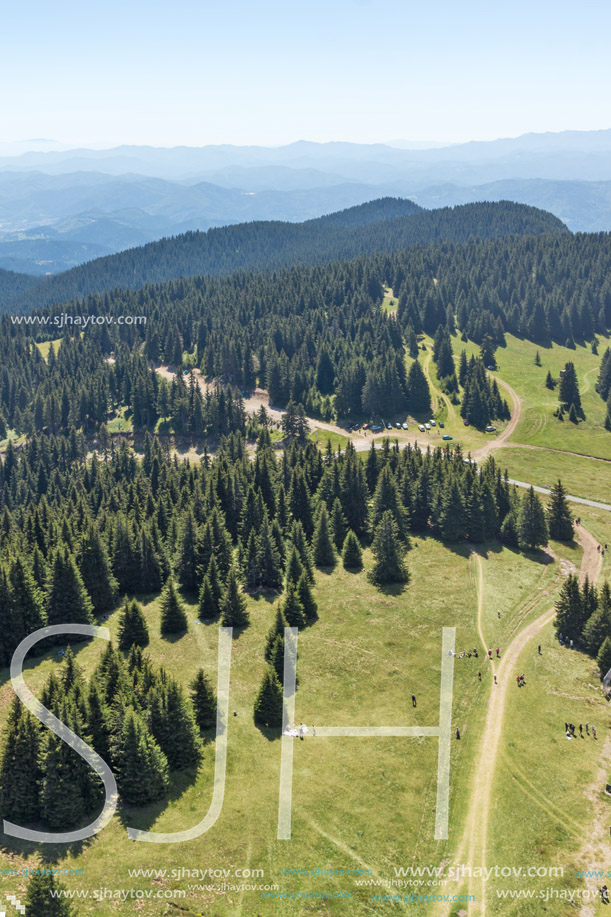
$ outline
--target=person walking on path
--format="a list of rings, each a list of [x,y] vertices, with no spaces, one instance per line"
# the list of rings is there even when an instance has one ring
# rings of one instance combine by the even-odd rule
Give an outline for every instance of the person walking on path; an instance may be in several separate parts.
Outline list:
[[[412,695],[412,706],[415,707],[417,706],[416,697],[413,693]]]
[[[492,659],[492,651],[490,648],[488,651],[488,656],[491,661]]]
[[[541,644],[539,644],[538,647],[538,654],[541,655],[542,655]]]
[[[590,734],[589,729],[589,723],[587,723],[585,724],[586,734],[588,735]]]
[[[593,738],[596,739],[597,737],[596,733],[596,729],[594,725],[592,725],[591,729]]]
[[[478,673],[478,680],[481,681],[482,677],[481,672],[480,670]]]
[[[497,648],[496,651],[496,657],[499,658],[500,658],[500,648]]]
[[[456,739],[459,740],[460,740],[460,731],[458,727],[456,729]]]
[[[494,680],[494,684],[497,685],[497,676],[495,675],[493,676]]]
[[[581,724],[579,724],[579,729],[580,737],[584,738],[583,737],[583,725]]]

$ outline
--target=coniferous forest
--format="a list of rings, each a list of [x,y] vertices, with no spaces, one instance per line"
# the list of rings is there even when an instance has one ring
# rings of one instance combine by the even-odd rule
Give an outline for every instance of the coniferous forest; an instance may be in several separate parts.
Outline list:
[[[470,423],[481,429],[510,415],[490,370],[508,332],[537,342],[575,345],[611,327],[608,236],[573,236],[536,210],[503,204],[425,214],[418,212],[383,221],[379,205],[293,230],[299,244],[290,254],[266,261],[267,273],[229,272],[237,262],[210,251],[229,252],[238,232],[257,265],[275,227],[222,230],[221,235],[159,242],[154,254],[160,273],[150,278],[150,251],[118,256],[118,265],[141,264],[142,289],[110,289],[39,312],[35,323],[0,319],[0,437],[7,440],[0,470],[0,663],[6,666],[20,640],[46,624],[93,623],[121,607],[117,645],[107,647],[93,675],[86,680],[69,648],[60,672],[46,683],[41,701],[114,767],[123,803],[139,807],[164,796],[174,771],[196,767],[204,753],[205,731],[215,726],[216,700],[209,673],[201,671],[191,686],[181,686],[148,658],[149,627],[140,602],[160,593],[161,636],[178,642],[190,627],[182,599],[189,595],[202,622],[242,630],[250,624],[245,594],[263,590],[279,597],[277,615],[264,648],[266,670],[253,707],[253,720],[263,729],[281,722],[285,626],[316,628],[315,568],[361,569],[363,548],[370,547],[375,561],[368,575],[377,588],[409,589],[411,544],[424,534],[450,544],[496,542],[533,555],[551,537],[571,541],[573,523],[560,493],[548,514],[532,488],[520,495],[491,457],[478,469],[456,446],[423,450],[388,442],[360,457],[352,447],[322,450],[306,438],[306,414],[326,419],[407,414],[429,417],[432,396],[419,357],[419,335],[430,334],[439,383]],[[45,731],[16,700],[11,708],[0,772],[0,811],[10,819],[64,830],[100,808],[101,790],[96,777],[64,743]],[[607,595],[586,592],[574,598],[571,625],[596,655],[609,635]],[[247,415],[243,398],[258,385],[268,391],[272,406],[284,409],[282,450],[275,449],[269,415]],[[108,428],[113,417],[127,416],[140,441],[138,453]],[[198,464],[179,460],[171,446],[178,435],[203,448]],[[202,275],[168,279],[183,255]],[[604,356],[597,389],[603,398],[609,397],[609,357]],[[456,335],[479,346],[479,357],[456,351]],[[382,307],[390,290],[398,305],[391,314]],[[212,260],[191,259],[194,244]],[[160,364],[174,369],[163,377]]]

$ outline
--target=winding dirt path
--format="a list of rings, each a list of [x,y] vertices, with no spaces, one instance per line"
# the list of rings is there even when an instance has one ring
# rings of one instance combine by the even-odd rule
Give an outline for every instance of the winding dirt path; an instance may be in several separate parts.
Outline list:
[[[472,453],[473,458],[480,462],[499,449],[510,439],[517,427],[520,421],[522,408],[520,399],[516,391],[506,382],[495,376],[497,383],[509,393],[513,402],[513,407],[511,413],[511,418],[504,430],[495,438],[487,442],[481,447]]]
[[[475,772],[472,779],[471,796],[467,819],[455,861],[484,867],[486,863],[488,825],[496,761],[499,754],[508,689],[513,685],[513,674],[524,649],[554,617],[555,611],[553,606],[518,633],[506,649],[496,671],[498,685],[492,685],[489,706],[476,760]],[[597,542],[587,530],[580,525],[577,530],[577,538],[583,549],[580,577],[582,582],[586,575],[595,583],[602,569],[602,559],[597,550]],[[469,894],[474,894],[476,899],[470,906],[470,913],[486,915],[486,884],[483,877],[469,877]],[[478,611],[477,620],[478,632],[486,647],[482,625],[483,599],[483,567],[480,555],[472,555],[478,567],[477,585],[478,593]],[[466,850],[467,860],[462,859]]]

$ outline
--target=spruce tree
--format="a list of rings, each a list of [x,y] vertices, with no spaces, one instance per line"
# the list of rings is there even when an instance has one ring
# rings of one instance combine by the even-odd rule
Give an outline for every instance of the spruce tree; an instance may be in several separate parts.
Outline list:
[[[74,653],[70,645],[67,645],[60,672],[60,682],[63,694],[66,696],[77,683],[83,684],[83,677],[82,672],[76,661]]]
[[[221,606],[221,622],[224,627],[230,627],[239,628],[247,626],[249,622],[249,617],[246,605],[246,600],[240,589],[238,580],[235,568],[232,567],[229,572],[224,595]]]
[[[188,509],[183,518],[180,532],[176,568],[177,576],[182,587],[189,592],[195,592],[198,586],[198,574],[197,569],[199,560],[197,552],[197,545],[198,535],[196,523],[192,510]]]
[[[264,674],[254,705],[254,724],[273,728],[282,726],[283,700],[282,689],[276,673],[269,665]]]
[[[548,538],[548,531],[543,508],[541,501],[531,486],[521,501],[518,517],[518,537],[519,545],[522,550],[533,551],[538,547],[547,544]]]
[[[329,520],[326,504],[322,503],[318,515],[313,538],[313,549],[314,561],[317,566],[323,567],[334,566],[336,559],[336,555],[334,546],[330,531]]]
[[[67,548],[61,547],[56,551],[53,561],[48,592],[46,609],[48,624],[53,625],[68,623],[76,623],[93,624],[92,616],[93,606],[85,588],[82,578],[74,560]]]
[[[73,827],[89,812],[99,793],[99,778],[86,762],[65,742],[53,733],[47,732],[44,739],[43,751],[41,756],[43,776],[40,782],[40,798],[41,814],[48,827],[54,831],[64,831]],[[85,735],[83,726],[78,724],[76,710],[65,702],[59,708],[53,711],[67,726],[88,742],[89,737]]]
[[[442,540],[452,543],[463,540],[467,533],[466,506],[459,485],[454,476],[446,485],[441,499],[440,526]]]
[[[27,635],[43,627],[46,622],[44,607],[44,601],[32,574],[21,557],[16,557],[11,564],[9,575],[9,579],[14,611],[20,615],[24,630]]]
[[[170,769],[174,770],[197,766],[201,759],[203,751],[192,706],[183,693],[182,689],[174,679],[170,679],[161,683],[153,689],[149,703],[148,723],[150,731],[167,759]]]
[[[110,610],[115,603],[118,585],[112,571],[108,553],[103,543],[96,525],[90,524],[86,530],[81,543],[79,566],[84,585],[92,602],[95,614],[102,614]]]
[[[575,367],[572,362],[567,362],[561,375],[559,391],[559,401],[561,405],[570,411],[571,406],[574,406],[574,414],[578,417],[583,417],[583,412]]]
[[[179,597],[172,577],[170,577],[167,582],[162,593],[160,601],[161,613],[161,635],[167,635],[183,633],[187,630],[187,618],[183,607]]]
[[[407,379],[408,400],[410,412],[417,414],[430,414],[431,410],[431,402],[429,386],[419,361],[415,360],[412,364],[409,371]]]
[[[38,871],[34,871],[28,883],[26,896],[24,900],[25,915],[36,915],[36,917],[74,917],[75,913],[69,898],[61,897],[62,885],[56,881],[55,875],[43,866]]]
[[[570,542],[573,538],[573,527],[572,516],[569,509],[564,488],[560,480],[552,488],[551,495],[551,499],[547,509],[547,521],[549,533],[549,537],[558,541]]]
[[[126,597],[119,621],[118,632],[118,647],[124,651],[128,651],[132,645],[143,647],[147,646],[149,642],[149,634],[147,625],[142,608],[138,602],[133,598],[130,602]]]
[[[333,502],[331,514],[331,527],[334,544],[338,552],[341,552],[346,535],[346,519],[342,507],[341,502],[337,496]]]
[[[121,728],[115,762],[118,788],[123,801],[129,805],[140,806],[145,805],[164,796],[169,786],[169,769],[167,759],[143,721],[133,709],[128,709]]]
[[[342,558],[343,564],[346,569],[353,569],[357,570],[362,568],[362,551],[358,539],[353,531],[349,530],[345,539],[342,550]]]
[[[285,571],[285,584],[288,586],[291,582],[294,586],[298,582],[304,572],[307,574],[299,557],[297,550],[293,544],[292,544],[289,549],[286,562]]]
[[[265,508],[257,540],[257,560],[258,578],[261,585],[274,589],[280,587],[282,582],[282,569],[280,556],[273,536],[268,514]]]
[[[588,618],[583,631],[582,640],[584,647],[589,654],[596,657],[606,637],[611,637],[611,617],[608,610],[600,607]]]
[[[41,749],[41,731],[37,721],[23,707],[20,700],[15,697],[12,702],[5,727],[4,747],[0,769],[0,813],[2,817],[17,824],[27,824],[40,818],[38,788],[41,775],[38,763]]]
[[[405,543],[406,547],[409,546],[408,526],[409,522],[408,514],[401,502],[395,477],[390,467],[386,465],[380,473],[373,498],[370,523],[371,528],[374,532],[384,513],[389,510],[393,515],[399,536]]]
[[[545,382],[545,387],[550,390],[554,390],[556,383],[552,376],[551,371],[548,370]]]
[[[597,656],[597,662],[599,669],[601,679],[603,679],[607,673],[611,670],[611,637],[607,636],[601,646]]]
[[[215,726],[217,718],[217,699],[211,681],[202,669],[199,669],[191,686],[191,697],[195,716],[195,720],[200,730],[206,730]]]
[[[407,583],[409,578],[403,556],[404,550],[400,540],[395,520],[391,511],[387,510],[383,515],[375,533],[372,549],[375,560],[370,576],[372,582],[379,585],[393,583]]]
[[[297,586],[297,597],[302,606],[306,620],[311,621],[317,619],[318,606],[313,596],[311,586],[304,571],[299,580]]]
[[[290,539],[296,550],[300,561],[307,575],[310,582],[314,584],[314,576],[312,558],[303,527],[300,522],[296,521],[291,528]]]
[[[271,649],[269,663],[276,674],[280,685],[284,685],[284,637],[277,635]]]
[[[110,724],[109,711],[104,701],[99,688],[95,680],[91,680],[88,686],[86,728],[91,740],[91,745],[100,757],[108,763],[110,759]]]
[[[282,612],[288,626],[301,628],[305,626],[306,620],[303,606],[300,601],[295,585],[292,582],[287,585],[286,595],[282,607]]]
[[[271,658],[271,653],[277,635],[284,636],[284,628],[288,626],[284,617],[281,604],[279,604],[276,609],[275,618],[267,637],[264,655],[265,660],[269,662]]]
[[[578,577],[574,575],[569,575],[563,584],[556,605],[556,616],[554,625],[558,633],[563,635],[564,640],[580,641],[585,624],[582,596],[580,591]]]
[[[204,578],[200,592],[198,606],[198,616],[200,620],[205,621],[212,620],[220,614],[220,604],[216,601],[207,574]]]

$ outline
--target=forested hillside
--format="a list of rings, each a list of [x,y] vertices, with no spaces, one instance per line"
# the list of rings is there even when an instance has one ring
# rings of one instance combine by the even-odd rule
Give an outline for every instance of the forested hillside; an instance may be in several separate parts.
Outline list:
[[[563,223],[548,213],[529,207],[508,202],[473,204],[431,211],[419,211],[411,202],[385,199],[305,223],[258,222],[188,233],[87,263],[68,272],[41,280],[24,294],[1,300],[3,310],[22,311],[118,288],[138,289],[149,283],[158,283],[181,277],[228,274],[240,270],[276,270],[296,264],[326,263],[377,251],[396,251],[409,246],[424,245],[442,241],[463,242],[471,238],[492,239],[507,235],[569,234]],[[398,210],[407,215],[396,217]]]
[[[128,409],[135,429],[153,429],[160,420],[176,432],[217,435],[243,426],[239,395],[258,384],[268,389],[273,404],[283,408],[290,400],[304,405],[308,413],[324,417],[427,412],[430,404],[427,385],[417,360],[405,363],[405,350],[417,357],[416,334],[458,330],[481,345],[487,366],[508,332],[543,342],[550,339],[570,344],[611,328],[611,282],[606,269],[611,253],[611,236],[574,236],[569,235],[435,246],[310,267],[295,267],[275,275],[237,274],[227,278],[201,277],[89,297],[86,302],[54,307],[48,319],[67,311],[78,319],[46,361],[33,343],[62,336],[55,326],[16,324],[8,316],[2,319],[2,372],[0,376],[0,410],[8,427],[20,432],[68,430],[72,426],[94,434],[117,410]],[[199,368],[211,384],[205,396],[194,380],[178,375],[171,384],[155,373],[151,365],[159,360],[179,367],[182,363]],[[459,391],[447,343],[436,354],[448,394]],[[381,309],[385,286],[391,286],[398,298],[397,318]],[[504,417],[504,409],[493,391],[486,398],[498,411],[489,416]],[[89,325],[81,335],[79,322],[90,316],[98,316],[105,323]],[[125,316],[146,319],[140,324],[119,324]],[[461,367],[460,385],[467,383],[469,367]],[[482,395],[485,378],[477,374]]]
[[[38,278],[31,275],[0,269],[0,305],[19,299],[24,293],[37,283]]]

